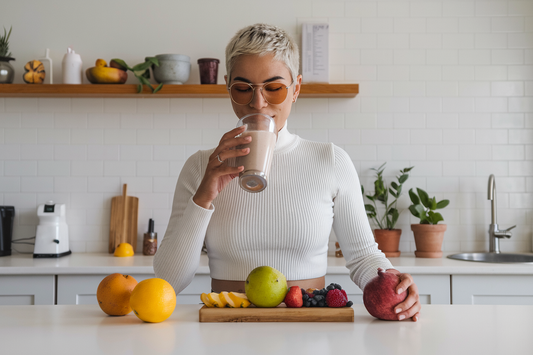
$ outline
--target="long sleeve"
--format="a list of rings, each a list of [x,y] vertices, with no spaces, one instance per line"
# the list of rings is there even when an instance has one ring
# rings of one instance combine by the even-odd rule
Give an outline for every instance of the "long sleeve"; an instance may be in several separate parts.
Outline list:
[[[334,218],[333,227],[344,256],[346,260],[346,265],[350,272],[351,279],[363,290],[365,286],[377,273],[377,268],[389,269],[393,267],[391,263],[377,247],[366,213],[358,176],[354,166],[347,153],[339,147],[333,146],[335,158],[335,176],[337,180],[338,190],[334,200]]]
[[[198,152],[190,157],[186,162],[181,172],[177,182],[171,215],[166,233],[154,258],[154,268],[156,277],[164,279],[170,283],[178,294],[190,284],[198,267],[202,247],[209,222],[214,211],[214,206],[209,211],[195,204],[192,199],[200,183],[205,166],[202,162],[202,153]]]

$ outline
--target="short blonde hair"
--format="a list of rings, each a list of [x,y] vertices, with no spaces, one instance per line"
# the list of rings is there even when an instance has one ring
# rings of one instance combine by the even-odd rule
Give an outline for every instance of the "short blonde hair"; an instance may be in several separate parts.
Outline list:
[[[231,72],[234,64],[238,57],[242,55],[260,55],[273,54],[275,59],[280,61],[286,65],[292,77],[292,81],[296,80],[299,70],[299,50],[297,45],[293,39],[289,37],[285,31],[278,27],[262,23],[258,23],[244,28],[237,32],[227,45],[225,53],[226,59],[226,70],[228,77],[228,81],[227,85],[229,86],[231,79]]]

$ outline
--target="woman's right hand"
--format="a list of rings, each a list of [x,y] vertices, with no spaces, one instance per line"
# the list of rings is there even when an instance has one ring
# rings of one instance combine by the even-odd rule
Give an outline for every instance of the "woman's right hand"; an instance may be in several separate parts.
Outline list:
[[[245,168],[243,166],[235,167],[227,166],[226,159],[247,155],[249,152],[249,148],[239,149],[232,149],[238,146],[250,143],[251,136],[241,137],[236,137],[245,131],[246,126],[242,125],[224,134],[221,139],[218,146],[210,156],[204,176],[196,193],[193,197],[193,201],[198,205],[209,210],[212,202],[229,182],[236,177],[238,177],[240,172]]]

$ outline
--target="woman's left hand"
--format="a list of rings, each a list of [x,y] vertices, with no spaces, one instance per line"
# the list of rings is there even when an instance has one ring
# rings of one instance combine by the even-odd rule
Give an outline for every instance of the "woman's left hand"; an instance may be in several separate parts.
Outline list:
[[[395,291],[399,294],[406,290],[408,291],[408,295],[406,299],[395,307],[395,311],[398,316],[398,320],[402,320],[407,318],[411,318],[415,322],[419,320],[420,315],[421,305],[419,299],[418,289],[411,275],[406,273],[401,273],[397,270],[393,269],[389,269],[385,271],[399,275],[400,281]]]

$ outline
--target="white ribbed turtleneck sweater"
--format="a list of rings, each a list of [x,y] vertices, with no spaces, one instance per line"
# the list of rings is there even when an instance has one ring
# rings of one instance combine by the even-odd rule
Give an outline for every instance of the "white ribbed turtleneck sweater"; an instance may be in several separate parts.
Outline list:
[[[352,162],[346,152],[333,144],[308,141],[288,132],[285,126],[278,134],[267,188],[259,193],[249,193],[239,187],[237,178],[228,184],[212,203],[211,209],[205,209],[195,204],[192,199],[203,177],[209,157],[213,150],[199,151],[187,160],[178,179],[168,228],[154,259],[155,276],[167,280],[178,294],[191,282],[198,266],[204,239],[207,246],[211,278],[244,281],[255,267],[266,265],[276,268],[284,274],[288,280],[299,280],[320,277],[326,275],[329,235],[333,227],[347,263],[351,278],[361,289],[377,274],[377,268],[389,269],[393,266],[378,249],[366,215],[358,176]]]

